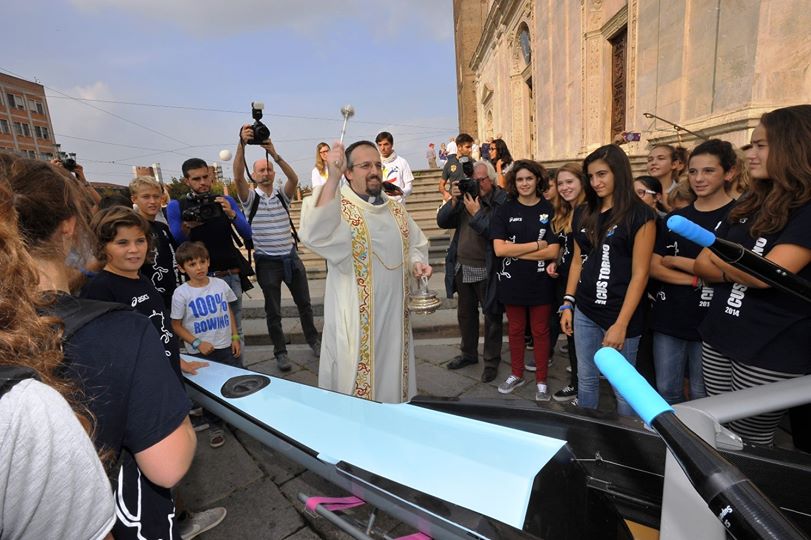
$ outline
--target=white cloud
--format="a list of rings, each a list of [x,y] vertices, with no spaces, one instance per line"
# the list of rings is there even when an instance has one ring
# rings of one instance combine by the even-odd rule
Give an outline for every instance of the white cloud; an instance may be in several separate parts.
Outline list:
[[[233,0],[229,2],[205,0],[70,0],[75,7],[85,12],[100,13],[110,10],[118,10],[136,14],[148,20],[161,20],[173,23],[186,33],[196,37],[233,35],[240,32],[253,31],[263,28],[290,28],[300,33],[310,35],[332,29],[341,31],[351,24],[358,28],[369,28],[374,35],[380,37],[393,34],[420,35],[437,40],[447,40],[451,35],[453,22],[436,17],[436,3],[429,0],[392,1],[384,2],[368,0],[308,0],[304,2],[292,2],[284,0]]]

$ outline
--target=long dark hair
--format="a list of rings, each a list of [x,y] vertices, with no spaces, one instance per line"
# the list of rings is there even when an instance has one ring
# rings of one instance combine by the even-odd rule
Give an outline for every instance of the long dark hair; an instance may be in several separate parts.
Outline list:
[[[502,139],[496,139],[491,143],[497,152],[496,159],[501,159],[504,167],[508,166],[509,164],[513,162],[513,158],[504,140]]]
[[[759,121],[765,129],[769,148],[766,167],[770,179],[761,179],[751,178],[751,185],[748,193],[730,213],[729,222],[752,216],[751,235],[755,237],[780,231],[786,226],[790,210],[801,206],[811,201],[811,105],[805,104],[778,109],[764,114]]]
[[[636,211],[654,218],[653,211],[635,194],[633,184],[634,180],[631,169],[630,162],[627,156],[619,146],[612,144],[600,147],[585,158],[583,164],[583,169],[588,181],[584,182],[584,190],[586,194],[586,205],[581,225],[585,229],[592,246],[596,246],[602,242],[606,231],[617,225],[630,223],[629,219]],[[588,177],[588,166],[599,160],[605,161],[614,176],[614,186],[612,198],[612,213],[610,218],[601,230],[597,230],[597,226],[602,204]]]
[[[666,212],[667,210],[662,203],[663,189],[661,182],[655,177],[647,175],[643,175],[635,178],[635,180],[641,183],[649,190],[654,192],[659,195],[659,199],[655,202],[656,209],[661,212]]]

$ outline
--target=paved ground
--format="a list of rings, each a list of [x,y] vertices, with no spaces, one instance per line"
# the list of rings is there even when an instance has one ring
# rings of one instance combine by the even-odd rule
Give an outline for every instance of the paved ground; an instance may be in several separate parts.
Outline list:
[[[280,540],[349,539],[321,518],[315,519],[305,513],[297,497],[298,493],[341,496],[345,495],[303,468],[270,451],[243,433],[230,428],[226,432],[227,443],[219,449],[209,448],[207,432],[200,433],[197,456],[192,469],[180,486],[180,493],[187,507],[196,510],[222,505],[228,509],[228,516],[220,526],[198,537],[205,540],[250,538]],[[443,365],[458,353],[458,339],[420,339],[415,345],[419,394],[435,396],[491,397],[495,399],[533,400],[535,385],[527,384],[508,396],[499,395],[495,387],[509,374],[507,346],[505,341],[498,378],[493,383],[480,383],[481,364],[456,371],[448,371]],[[307,346],[289,345],[290,358],[294,367],[284,378],[307,384],[316,385],[318,362]],[[276,368],[271,346],[248,346],[246,353],[246,368],[276,376],[282,375]],[[551,388],[556,390],[568,383],[567,356],[557,352],[549,377]],[[413,532],[384,517],[375,522],[380,528],[395,537]],[[528,381],[534,380],[531,373],[526,373]],[[357,511],[356,515],[363,517],[365,511]],[[552,402],[551,407],[562,406]]]

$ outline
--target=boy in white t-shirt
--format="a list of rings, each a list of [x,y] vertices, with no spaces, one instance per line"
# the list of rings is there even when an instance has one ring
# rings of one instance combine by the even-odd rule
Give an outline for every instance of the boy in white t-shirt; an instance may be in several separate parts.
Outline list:
[[[171,311],[172,327],[177,336],[185,342],[187,354],[243,368],[241,357],[240,342],[235,320],[228,303],[236,300],[235,294],[226,282],[215,277],[208,277],[209,261],[209,254],[202,242],[185,242],[177,249],[175,256],[178,266],[188,277],[188,281],[174,291]]]

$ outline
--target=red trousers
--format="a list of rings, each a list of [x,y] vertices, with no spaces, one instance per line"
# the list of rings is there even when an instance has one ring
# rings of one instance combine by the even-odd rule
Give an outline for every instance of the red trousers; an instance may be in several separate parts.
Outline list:
[[[548,361],[550,346],[550,337],[549,320],[551,312],[551,304],[534,306],[512,305],[505,305],[508,324],[508,334],[512,373],[515,377],[523,377],[524,371],[525,342],[524,340],[527,315],[529,311],[530,327],[534,342],[534,355],[536,367],[536,383],[547,383]]]

